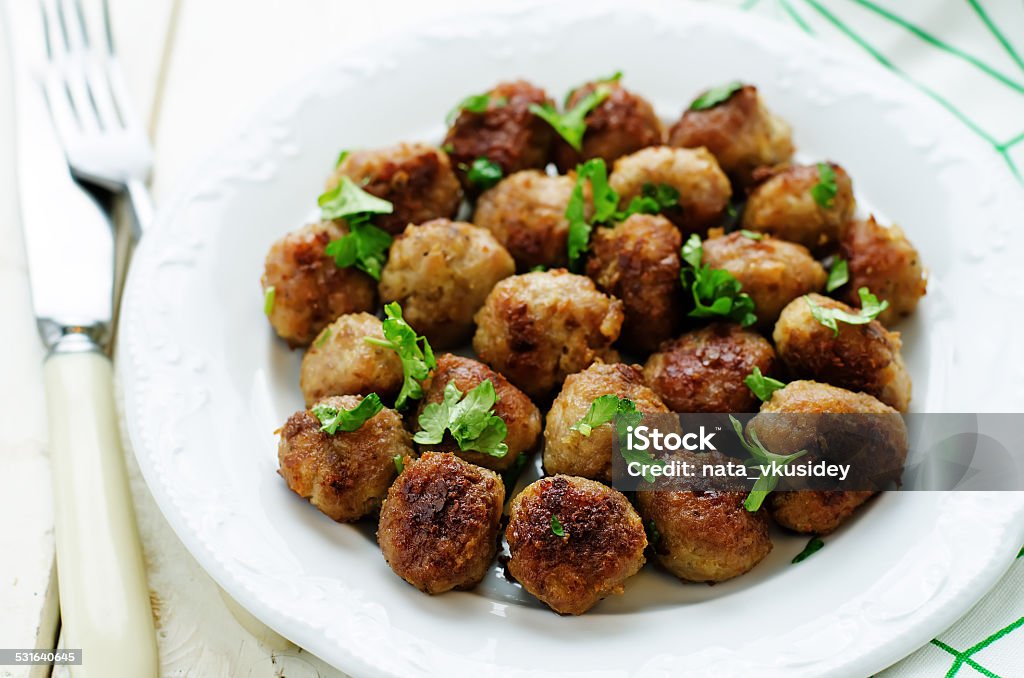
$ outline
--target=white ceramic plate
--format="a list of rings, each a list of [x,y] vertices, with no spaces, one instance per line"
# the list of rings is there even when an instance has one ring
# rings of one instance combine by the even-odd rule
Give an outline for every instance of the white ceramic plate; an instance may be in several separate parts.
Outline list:
[[[590,4],[531,5],[467,15],[382,41],[373,52],[348,56],[315,69],[272,97],[196,172],[137,250],[125,300],[120,341],[120,374],[127,427],[143,473],[167,519],[196,558],[231,596],[278,632],[339,667],[357,675],[668,675],[867,675],[911,652],[959,617],[997,581],[1024,540],[1024,495],[1012,493],[890,494],[877,499],[798,567],[788,563],[806,540],[776,533],[774,553],[748,576],[718,586],[684,585],[651,567],[629,582],[626,595],[607,600],[582,618],[557,617],[493,575],[477,590],[428,598],[404,583],[386,567],[369,528],[336,525],[293,495],[277,475],[275,429],[302,404],[296,381],[300,357],[274,338],[264,317],[258,282],[267,246],[305,219],[339,149],[441,138],[443,117],[454,102],[503,78],[525,76],[556,94],[596,75],[623,69],[626,85],[649,97],[666,118],[674,118],[702,87],[739,78],[759,85],[770,106],[791,122],[803,156],[839,160],[853,176],[861,202],[903,225],[932,272],[929,293],[916,317],[904,326],[905,352],[915,383],[915,411],[1023,411],[1022,361],[1002,362],[1007,349],[1022,335],[1021,317],[1001,310],[1019,302],[1022,231],[1010,228],[1024,211],[1018,189],[959,125],[902,81],[866,63],[849,60],[783,27],[716,8],[678,3]]]

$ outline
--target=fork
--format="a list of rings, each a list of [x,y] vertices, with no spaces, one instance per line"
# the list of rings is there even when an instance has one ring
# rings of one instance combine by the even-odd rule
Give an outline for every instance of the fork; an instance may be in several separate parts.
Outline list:
[[[146,131],[140,122],[126,89],[111,34],[108,1],[102,0],[102,34],[98,40],[90,35],[80,0],[42,0],[46,45],[49,67],[43,81],[52,117],[65,150],[68,164],[75,178],[81,182],[127,197],[133,216],[132,240],[136,240],[153,223],[154,208],[146,185],[152,165],[153,154]]]

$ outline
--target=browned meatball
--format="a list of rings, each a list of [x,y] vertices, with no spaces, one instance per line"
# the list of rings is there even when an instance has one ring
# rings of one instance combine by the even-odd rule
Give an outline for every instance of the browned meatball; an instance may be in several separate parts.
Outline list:
[[[473,333],[473,316],[482,305],[488,293],[498,281],[514,273],[514,263],[510,255],[487,230],[462,222],[437,219],[418,225],[410,225],[393,243],[380,280],[379,291],[383,302],[400,301],[407,322],[426,337],[435,348],[445,348],[465,343]]]
[[[907,410],[911,397],[911,381],[900,352],[901,344],[899,332],[889,332],[876,320],[860,325],[837,322],[838,335],[814,318],[811,303],[823,309],[840,309],[848,313],[857,313],[850,306],[818,294],[812,294],[794,300],[783,311],[774,330],[773,337],[779,357],[793,375],[828,383],[853,391],[863,391],[902,412]]]
[[[663,345],[660,351],[649,358],[644,369],[645,380],[673,412],[706,413],[751,412],[759,408],[759,401],[743,382],[756,366],[766,375],[776,373],[775,353],[770,343],[758,334],[734,324],[715,323],[704,328],[687,333],[676,340]]]
[[[702,262],[715,269],[725,270],[734,276],[754,301],[758,327],[766,330],[772,327],[784,307],[792,300],[807,293],[820,291],[825,285],[828,276],[822,267],[803,246],[766,236],[758,240],[736,232],[728,235],[712,237],[704,241]]]
[[[448,156],[443,151],[424,143],[402,143],[395,146],[380,149],[351,151],[343,160],[327,183],[328,190],[336,187],[342,175],[347,176],[368,193],[392,203],[394,209],[392,213],[375,215],[371,222],[392,234],[401,233],[409,223],[421,223],[433,219],[454,217],[462,199],[462,191]]]
[[[586,272],[602,290],[622,300],[625,319],[621,336],[622,347],[647,354],[663,341],[675,335],[681,325],[682,289],[679,282],[681,237],[677,229],[665,218],[657,215],[635,214],[613,228],[599,228],[594,232],[591,244],[591,255],[587,263]]]
[[[480,359],[498,371],[533,398],[546,398],[561,385],[566,376],[584,369],[596,360],[617,361],[617,353],[610,347],[618,338],[623,320],[622,302],[598,291],[589,278],[558,269],[552,271],[536,272],[506,278],[497,284],[476,316],[477,330],[472,344]]]
[[[403,382],[403,370],[401,361],[394,350],[366,343],[365,338],[370,337],[384,340],[381,319],[368,313],[344,314],[322,331],[303,357],[300,372],[300,385],[307,407],[328,396],[339,395],[367,395],[374,392],[387,402],[397,396]]]
[[[408,464],[391,487],[381,510],[377,539],[385,559],[395,573],[423,592],[436,595],[453,589],[471,589],[482,580],[494,559],[504,498],[504,485],[495,473],[464,461],[451,454],[426,453],[423,457]]]
[[[841,244],[841,255],[848,261],[849,283],[846,289],[845,300],[852,305],[859,306],[860,300],[857,291],[860,287],[867,287],[882,300],[889,301],[889,307],[877,317],[880,322],[887,326],[914,311],[921,297],[926,293],[927,281],[918,253],[898,226],[883,227],[872,216],[867,220],[854,221],[847,225]]]
[[[828,491],[804,490],[798,491],[775,492],[768,496],[766,504],[774,521],[781,526],[797,532],[823,535],[832,532],[850,517],[855,510],[873,496],[874,492],[868,491]]]
[[[571,428],[587,414],[595,399],[603,395],[613,395],[633,401],[638,411],[649,413],[669,413],[668,409],[658,396],[644,384],[643,375],[639,367],[630,365],[595,363],[582,372],[569,376],[547,414],[544,436],[544,469],[549,474],[564,474],[584,477],[607,483],[612,481],[613,421],[592,429],[588,437]]]
[[[682,491],[661,488],[637,493],[638,508],[646,525],[653,527],[651,540],[654,552],[660,564],[681,580],[697,582],[719,582],[744,574],[766,557],[772,548],[768,530],[767,514],[763,510],[753,513],[746,510],[743,505],[746,494],[742,492]]]
[[[529,111],[530,104],[542,105],[551,102],[544,90],[525,81],[501,82],[489,92],[489,102],[486,110],[478,112],[462,109],[447,133],[444,146],[449,152],[456,167],[460,180],[470,193],[478,189],[467,180],[467,170],[477,158],[486,158],[501,167],[503,175],[507,176],[524,169],[543,168],[547,163],[555,133],[547,123]]]
[[[509,573],[529,592],[560,614],[581,615],[608,595],[623,593],[625,581],[642,567],[647,540],[641,520],[627,499],[617,491],[591,480],[561,475],[539,479],[524,489],[513,501],[506,534],[511,556],[508,566]]]
[[[790,125],[768,110],[754,86],[745,85],[723,102],[703,110],[686,110],[680,119],[669,131],[669,145],[688,148],[706,147],[717,159],[723,170],[741,187],[751,184],[754,169],[763,165],[773,165],[789,160],[794,150]]]
[[[628,90],[615,81],[587,83],[573,91],[566,102],[566,109],[570,110],[598,87],[607,88],[609,95],[585,116],[586,128],[579,153],[562,138],[556,138],[554,148],[554,161],[561,173],[566,173],[580,163],[593,158],[603,158],[609,165],[618,158],[646,147],[662,143],[664,133],[662,124],[650,103],[642,97]]]
[[[420,403],[418,415],[422,413],[427,404],[442,402],[444,395],[444,388],[452,381],[464,395],[489,378],[494,386],[498,399],[494,407],[494,413],[504,421],[508,430],[505,442],[509,449],[503,457],[496,457],[473,451],[462,451],[450,434],[446,434],[441,443],[436,445],[421,445],[421,450],[452,452],[472,463],[495,470],[502,471],[512,467],[520,456],[533,450],[537,445],[541,430],[541,418],[539,410],[525,394],[510,383],[504,377],[478,361],[450,354],[443,354],[437,357],[437,365],[429,380],[424,386],[424,395]]]
[[[293,491],[310,502],[326,515],[339,522],[354,521],[377,510],[397,474],[396,458],[407,459],[414,454],[409,433],[405,429],[400,415],[393,410],[384,409],[351,432],[338,431],[333,435],[321,430],[321,423],[311,410],[299,411],[292,415],[281,430],[278,454],[279,472]],[[357,396],[335,396],[320,402],[334,408],[352,410],[362,399]]]
[[[755,181],[761,181],[751,192],[743,213],[742,224],[744,229],[771,234],[778,238],[800,244],[814,251],[826,250],[834,246],[841,236],[843,227],[852,216],[856,206],[850,176],[838,164],[828,163],[833,172],[837,193],[823,205],[815,199],[813,191],[821,181],[821,171],[817,165],[794,165],[772,169],[763,168],[755,172]]]
[[[371,311],[376,307],[377,297],[375,281],[368,275],[354,268],[339,268],[333,258],[324,254],[326,245],[348,233],[346,227],[334,222],[324,222],[310,225],[289,234],[272,245],[265,260],[265,270],[261,280],[262,287],[269,298],[267,305],[269,319],[276,333],[294,347],[308,344],[329,324],[342,314]]]
[[[667,185],[679,193],[678,207],[666,209],[663,213],[686,234],[696,232],[703,235],[710,226],[721,225],[732,193],[730,182],[713,155],[703,148],[689,149],[655,145],[618,159],[609,180],[611,187],[619,193],[622,207],[627,206],[632,199],[642,195],[645,187]]]
[[[568,222],[564,215],[575,184],[572,176],[549,176],[539,171],[527,170],[509,176],[481,195],[477,202],[473,220],[476,225],[488,229],[514,258],[519,272],[526,272],[537,266],[553,268],[567,266],[567,244]]]

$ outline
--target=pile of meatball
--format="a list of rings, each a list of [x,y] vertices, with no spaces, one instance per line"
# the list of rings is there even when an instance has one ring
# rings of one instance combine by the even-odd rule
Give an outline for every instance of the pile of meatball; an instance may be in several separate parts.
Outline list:
[[[611,487],[612,423],[584,435],[574,427],[599,395],[627,398],[643,413],[814,412],[904,413],[911,399],[911,383],[901,355],[900,335],[886,327],[913,312],[926,287],[919,255],[898,227],[856,217],[852,178],[834,162],[835,195],[824,207],[812,196],[822,166],[795,164],[791,127],[769,109],[756,88],[746,84],[712,107],[686,110],[667,130],[649,102],[616,80],[579,86],[564,104],[569,108],[600,84],[608,95],[586,115],[583,142],[574,148],[530,107],[555,104],[543,89],[524,81],[502,83],[490,90],[486,106],[460,110],[439,147],[417,142],[348,153],[329,180],[329,188],[345,177],[395,207],[371,222],[394,236],[379,282],[356,268],[339,268],[324,247],[349,231],[344,219],[314,223],[281,238],[267,254],[262,286],[276,290],[269,320],[279,337],[293,347],[307,347],[299,381],[308,408],[320,403],[350,410],[371,392],[392,400],[403,385],[403,364],[394,350],[364,341],[382,337],[381,304],[399,301],[406,321],[434,347],[476,356],[440,353],[418,401],[403,413],[386,407],[355,431],[327,434],[310,408],[291,415],[280,431],[279,470],[290,488],[336,522],[378,519],[377,541],[389,566],[408,583],[430,594],[474,587],[494,564],[503,531],[508,547],[507,572],[527,591],[560,614],[582,614],[609,594],[617,594],[650,556],[669,572],[687,582],[721,582],[749,571],[770,552],[769,521],[794,532],[820,535],[833,531],[872,495],[868,492],[828,491],[774,492],[756,513],[743,508],[744,493],[650,488],[628,497]],[[602,158],[624,206],[651,185],[675,188],[679,203],[656,214],[636,213],[615,225],[595,227],[581,274],[567,271],[567,212],[579,162]],[[506,422],[508,452],[503,458],[460,449],[448,434],[439,445],[414,445],[418,414],[453,382],[463,394],[488,379],[499,394],[494,413]],[[731,273],[755,303],[756,322],[748,326],[689,315],[694,300],[680,282],[681,246],[694,233],[703,239],[702,264]],[[839,323],[837,333],[815,320],[810,304],[857,314],[863,286],[889,305],[879,317],[863,324]],[[545,476],[509,498],[515,483],[502,478],[541,448]],[[743,380],[755,370],[788,383],[762,404]],[[470,168],[481,157],[501,168],[502,179],[485,190],[473,183]],[[827,263],[840,257],[848,264],[848,282],[826,294]]]

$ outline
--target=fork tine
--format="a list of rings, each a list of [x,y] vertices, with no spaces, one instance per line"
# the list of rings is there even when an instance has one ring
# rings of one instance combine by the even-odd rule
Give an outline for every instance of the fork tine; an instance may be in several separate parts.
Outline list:
[[[83,57],[84,51],[84,37],[81,32],[81,27],[69,17],[63,2],[59,0],[42,0],[49,27],[50,43],[50,70],[49,77],[56,77],[62,80],[81,132],[87,134],[93,133],[100,127],[99,116],[94,100],[86,82]],[[51,85],[47,89],[53,96],[55,87]]]
[[[101,125],[106,130],[123,127],[123,119],[114,95],[108,75],[112,56],[108,50],[109,38],[106,33],[106,9],[100,23],[104,25],[101,32],[103,36],[99,41],[91,38],[89,28],[89,22],[83,9],[82,0],[63,0],[73,8],[73,15],[78,24],[86,46],[86,52],[82,61],[87,85]],[[95,29],[95,12],[89,16],[93,16]]]
[[[65,50],[62,34],[51,7],[44,0],[40,4],[41,18],[43,25],[49,67],[43,80],[43,89],[51,115],[59,136],[63,139],[72,138],[81,128],[71,95],[62,79],[58,74],[55,65]]]

